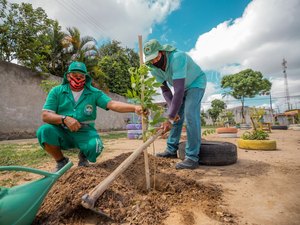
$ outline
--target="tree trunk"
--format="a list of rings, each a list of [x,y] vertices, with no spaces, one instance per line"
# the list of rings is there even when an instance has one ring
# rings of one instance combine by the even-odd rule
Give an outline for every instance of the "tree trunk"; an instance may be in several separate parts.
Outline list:
[[[242,115],[242,123],[246,123],[244,112],[244,97],[242,97],[242,101],[241,99],[242,105],[241,111]]]

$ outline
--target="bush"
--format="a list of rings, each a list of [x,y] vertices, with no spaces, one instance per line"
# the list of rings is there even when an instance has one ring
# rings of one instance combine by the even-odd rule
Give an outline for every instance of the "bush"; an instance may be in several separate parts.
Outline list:
[[[254,130],[251,132],[247,131],[242,135],[242,139],[247,140],[266,140],[269,136],[265,131],[261,130]]]

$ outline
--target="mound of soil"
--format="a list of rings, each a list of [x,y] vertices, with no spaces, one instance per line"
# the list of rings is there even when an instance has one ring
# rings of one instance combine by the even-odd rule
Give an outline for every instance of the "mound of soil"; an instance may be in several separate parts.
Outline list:
[[[102,216],[95,216],[95,213],[81,206],[81,197],[90,191],[103,180],[119,165],[130,155],[128,154],[122,154],[115,158],[98,164],[95,164],[87,168],[77,167],[70,170],[59,179],[48,194],[33,224],[56,224],[85,224],[93,219],[92,224],[162,224],[164,219],[168,217],[170,210],[175,208],[179,209],[182,205],[197,206],[201,205],[201,208],[206,215],[224,224],[228,223],[232,224],[236,223],[234,215],[228,212],[221,207],[222,199],[222,191],[219,186],[210,184],[204,184],[183,176],[174,169],[174,160],[158,158],[149,155],[149,160],[151,176],[151,190],[147,192],[145,177],[144,160],[143,156],[138,157],[132,165],[112,183],[112,185],[100,196],[95,205],[96,208],[108,214],[112,220]],[[187,225],[195,222],[187,219],[182,223]]]

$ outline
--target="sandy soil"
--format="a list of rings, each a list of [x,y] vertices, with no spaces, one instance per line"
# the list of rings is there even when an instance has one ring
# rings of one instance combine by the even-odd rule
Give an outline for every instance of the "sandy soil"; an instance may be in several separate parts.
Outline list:
[[[201,166],[194,171],[185,170],[175,171],[174,166],[179,160],[161,159],[150,156],[150,168],[152,189],[148,192],[145,187],[144,165],[142,156],[137,159],[111,186],[96,202],[96,207],[108,214],[115,220],[113,221],[97,216],[88,210],[83,209],[80,204],[81,196],[89,191],[111,173],[130,153],[141,145],[141,140],[129,140],[125,139],[105,141],[105,151],[99,158],[97,163],[88,168],[79,168],[75,166],[59,179],[48,194],[33,224],[170,224],[174,225],[213,224],[240,224],[287,225],[300,224],[300,132],[289,130],[285,131],[275,130],[270,134],[270,139],[277,140],[278,151],[258,151],[238,149],[238,162],[233,165],[219,167],[207,166]],[[160,139],[147,149],[150,154],[164,150],[166,140]],[[208,140],[226,141],[236,143],[236,138],[220,138],[215,134],[204,138]],[[50,163],[40,168],[48,170],[55,165]],[[76,166],[78,159],[72,159]]]

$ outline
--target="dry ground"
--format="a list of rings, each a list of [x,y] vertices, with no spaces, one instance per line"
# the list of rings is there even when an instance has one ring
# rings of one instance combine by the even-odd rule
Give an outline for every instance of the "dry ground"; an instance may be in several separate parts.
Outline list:
[[[258,151],[238,149],[238,162],[233,165],[220,167],[202,166],[193,171],[185,170],[177,171],[173,168],[178,160],[159,159],[150,156],[150,167],[152,175],[152,187],[155,182],[155,189],[147,192],[145,188],[143,157],[136,160],[130,168],[116,180],[108,191],[103,194],[96,205],[113,217],[115,221],[108,221],[84,210],[79,207],[81,196],[102,180],[134,150],[140,146],[142,142],[138,140],[121,139],[117,140],[106,140],[105,145],[106,149],[97,162],[89,168],[80,168],[74,167],[69,171],[55,184],[45,200],[34,224],[163,224],[182,225],[205,224],[238,224],[287,225],[300,224],[300,131],[285,130],[274,130],[270,135],[270,139],[276,139],[278,150],[274,151]],[[160,139],[147,150],[151,154],[164,150],[166,140]],[[210,135],[205,138],[211,140],[228,141],[236,144],[236,138],[220,138],[216,135]],[[49,170],[55,164],[49,163],[39,169]],[[75,166],[78,159],[73,159]]]

